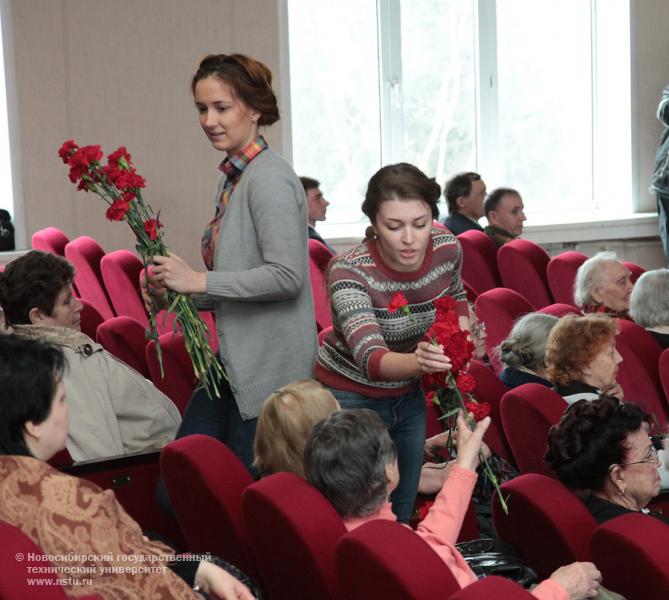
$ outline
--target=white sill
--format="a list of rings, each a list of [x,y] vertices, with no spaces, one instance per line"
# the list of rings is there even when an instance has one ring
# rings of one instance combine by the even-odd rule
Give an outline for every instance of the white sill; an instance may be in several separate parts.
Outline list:
[[[576,216],[559,213],[544,213],[531,216],[533,224],[524,226],[523,237],[540,244],[647,238],[655,238],[659,237],[657,213],[645,213],[609,214],[601,212],[580,213]],[[317,230],[336,250],[342,250],[359,243],[363,238],[367,223],[357,223],[337,224],[317,223]],[[480,223],[485,227],[485,218]]]

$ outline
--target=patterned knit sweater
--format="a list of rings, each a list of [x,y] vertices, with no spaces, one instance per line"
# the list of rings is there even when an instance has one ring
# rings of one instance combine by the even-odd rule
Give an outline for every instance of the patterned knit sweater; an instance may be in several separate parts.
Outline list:
[[[388,352],[411,353],[433,323],[435,315],[434,300],[449,295],[457,301],[457,315],[468,316],[466,297],[460,277],[462,258],[461,246],[453,234],[442,229],[433,229],[425,258],[419,270],[411,272],[398,272],[389,267],[380,256],[375,240],[369,240],[335,258],[331,264],[328,279],[333,328],[325,338],[319,352],[315,374],[320,381],[333,388],[358,392],[371,397],[379,397],[400,395],[415,388],[416,379],[395,381],[381,380],[380,369],[381,358]],[[409,302],[410,316],[403,315],[402,311],[390,312],[387,308],[393,295],[401,291]]]

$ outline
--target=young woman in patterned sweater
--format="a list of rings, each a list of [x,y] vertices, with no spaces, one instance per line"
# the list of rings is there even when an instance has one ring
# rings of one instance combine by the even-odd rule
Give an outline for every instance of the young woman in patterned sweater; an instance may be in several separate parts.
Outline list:
[[[432,222],[438,215],[439,185],[413,165],[402,163],[381,168],[370,180],[362,209],[372,224],[363,243],[334,259],[329,269],[328,284],[334,326],[320,349],[315,372],[318,379],[329,387],[343,408],[368,408],[377,412],[384,421],[397,448],[401,483],[391,497],[394,512],[400,521],[409,521],[420,476],[425,436],[425,404],[418,380],[423,374],[444,371],[450,368],[450,361],[441,348],[422,339],[435,318],[434,300],[447,295],[455,299],[462,329],[468,329],[468,307],[460,275],[462,259],[461,247],[454,235],[446,230],[432,228]],[[389,309],[392,297],[400,291],[408,302],[409,315]]]

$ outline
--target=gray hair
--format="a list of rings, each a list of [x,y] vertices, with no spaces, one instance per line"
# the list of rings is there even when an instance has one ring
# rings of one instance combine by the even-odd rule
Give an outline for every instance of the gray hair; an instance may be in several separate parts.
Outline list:
[[[397,458],[395,446],[378,414],[370,409],[339,410],[316,425],[309,436],[305,449],[305,472],[308,481],[326,497],[342,517],[364,517],[374,513],[385,503],[388,493],[386,466],[395,462]]]
[[[509,335],[499,346],[500,359],[505,366],[514,368],[525,367],[534,371],[539,367],[543,366],[548,335],[559,319],[553,315],[537,312],[527,314],[517,319]]]
[[[669,270],[663,268],[643,273],[634,286],[630,300],[630,314],[637,323],[646,328],[669,325]]]
[[[593,305],[597,303],[592,296],[592,291],[603,284],[602,272],[601,268],[604,264],[616,262],[620,262],[615,252],[609,251],[604,251],[598,253],[594,256],[586,261],[578,268],[574,284],[574,299],[577,306]]]

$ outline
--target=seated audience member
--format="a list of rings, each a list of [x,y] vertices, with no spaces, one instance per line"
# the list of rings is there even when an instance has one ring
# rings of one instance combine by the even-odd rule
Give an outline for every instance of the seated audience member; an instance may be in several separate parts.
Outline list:
[[[516,190],[509,188],[497,188],[490,193],[485,201],[484,212],[489,224],[483,231],[500,247],[521,235],[523,230],[523,224],[526,219],[522,198]]]
[[[168,558],[174,554],[166,545],[145,539],[139,525],[128,515],[110,490],[103,490],[94,483],[62,473],[47,464],[48,460],[65,446],[69,420],[68,391],[64,385],[64,373],[67,369],[66,358],[59,347],[9,334],[0,336],[0,489],[0,519],[17,527],[47,554],[58,570],[68,574],[62,584],[70,595],[97,594],[105,598],[162,598],[193,600],[201,597],[190,588],[195,584],[213,597],[232,600],[253,598],[247,587],[220,566],[197,559],[175,561]],[[154,564],[170,568],[129,574],[122,569],[149,559],[156,559]]]
[[[446,182],[444,188],[444,195],[447,201],[449,216],[443,219],[443,223],[455,236],[472,229],[484,231],[477,221],[484,215],[483,207],[486,191],[486,186],[479,174],[472,172],[465,172],[457,175]]]
[[[263,477],[278,472],[292,472],[304,478],[304,466],[303,457],[306,440],[314,425],[340,409],[339,404],[332,394],[318,381],[310,379],[296,381],[284,386],[270,396],[264,403],[259,414],[254,447],[255,460],[254,465]]]
[[[81,303],[73,297],[71,285],[74,274],[73,266],[62,257],[38,251],[31,251],[8,264],[4,273],[0,274],[0,303],[4,311],[6,324],[20,337],[38,339],[59,346],[67,359],[68,367],[64,375],[68,401],[71,407],[71,425],[66,448],[75,461],[104,458],[151,448],[160,448],[175,437],[180,421],[179,412],[172,401],[141,375],[105,351],[102,347],[80,331]]]
[[[316,222],[326,220],[326,213],[329,203],[325,198],[320,188],[320,182],[314,179],[302,176],[300,180],[303,186],[307,200],[308,222],[308,235],[309,239],[314,239],[324,244],[330,250],[335,253],[334,249],[330,247],[315,229]]]
[[[498,349],[504,368],[499,377],[504,384],[512,388],[528,383],[538,383],[551,388],[552,384],[545,378],[546,368],[544,360],[547,340],[550,332],[559,319],[552,315],[537,312],[527,314],[517,319],[509,335],[500,345]]]
[[[624,264],[618,260],[616,254],[612,252],[600,252],[583,263],[577,271],[574,287],[574,297],[576,305],[580,307],[584,313],[604,313],[619,318],[629,319],[630,296],[633,288],[630,272]]]
[[[616,349],[615,338],[617,334],[617,326],[615,320],[606,315],[595,314],[583,316],[570,314],[561,318],[551,330],[546,344],[545,359],[547,379],[553,383],[557,391],[569,405],[581,399],[593,400],[603,394],[613,395],[622,400],[622,390],[616,381],[618,366],[622,359]]]
[[[389,494],[399,481],[396,451],[380,417],[373,411],[364,408],[336,412],[313,428],[305,449],[305,469],[308,481],[326,497],[342,517],[348,531],[375,519],[396,520],[388,500]],[[424,520],[420,522],[416,531],[441,558],[463,588],[478,579],[454,545],[477,478],[478,455],[483,435],[490,422],[489,417],[480,422],[472,433],[462,416],[458,415],[457,457],[448,467],[449,474],[442,489]],[[559,569],[531,592],[536,598],[587,598],[598,589],[601,576],[592,563],[575,563]]]
[[[587,507],[600,524],[620,515],[632,512],[651,514],[666,521],[662,516],[652,513],[645,507],[660,491],[660,478],[658,471],[660,460],[655,444],[649,434],[653,419],[635,404],[619,402],[615,397],[603,396],[591,401],[581,400],[570,406],[558,424],[551,428],[548,438],[548,450],[545,456],[546,462],[556,473],[562,483],[582,496]]]
[[[663,348],[669,348],[669,269],[659,269],[643,273],[636,282],[632,291],[630,302],[630,314],[633,319],[651,333]]]

